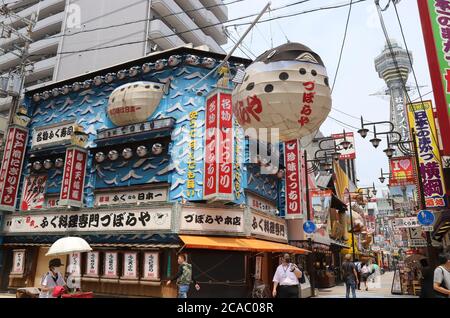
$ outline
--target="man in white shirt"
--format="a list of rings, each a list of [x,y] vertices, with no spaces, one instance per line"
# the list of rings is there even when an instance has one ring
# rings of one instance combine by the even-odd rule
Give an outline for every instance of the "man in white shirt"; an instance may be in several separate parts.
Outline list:
[[[272,293],[273,297],[284,298],[299,298],[299,279],[302,275],[302,273],[296,265],[290,262],[290,255],[285,253],[282,260],[282,264],[278,266],[273,279],[274,284]]]
[[[58,268],[63,265],[60,259],[55,258],[49,261],[49,267],[50,271],[45,274],[42,278],[41,283],[41,290],[39,298],[54,298],[53,293],[54,288],[58,286],[65,286],[66,284],[64,280],[63,275],[59,272]]]

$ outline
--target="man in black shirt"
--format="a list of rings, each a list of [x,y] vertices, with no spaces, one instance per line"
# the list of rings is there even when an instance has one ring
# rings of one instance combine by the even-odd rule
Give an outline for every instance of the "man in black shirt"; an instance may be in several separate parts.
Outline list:
[[[356,286],[359,282],[355,264],[351,261],[352,256],[348,253],[345,257],[345,260],[342,265],[343,277],[345,282],[346,288],[346,298],[350,298],[350,289],[351,289],[353,297],[354,298],[356,298]]]

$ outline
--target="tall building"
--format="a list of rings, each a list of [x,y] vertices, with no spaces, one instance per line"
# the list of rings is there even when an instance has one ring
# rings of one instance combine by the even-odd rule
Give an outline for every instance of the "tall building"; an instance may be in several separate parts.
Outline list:
[[[18,18],[30,18],[34,12],[38,12],[38,21],[32,33],[33,42],[30,47],[30,60],[34,62],[34,71],[26,77],[26,86],[28,90],[39,88],[53,81],[58,81],[80,75],[147,55],[155,51],[161,51],[189,44],[195,47],[203,47],[217,53],[223,53],[221,46],[228,41],[222,24],[228,20],[228,11],[222,0],[138,0],[118,1],[98,0],[94,1],[84,0],[6,0],[2,2],[11,10],[10,14],[0,15],[0,31],[3,35],[0,39],[0,52],[5,51],[0,57],[0,75],[6,74],[18,65],[20,58],[14,54],[24,41],[14,34],[8,35],[7,28],[11,27],[26,35],[26,24]],[[0,113],[8,113],[10,99],[0,99]]]
[[[380,78],[386,82],[388,88],[387,93],[391,98],[390,105],[390,121],[395,125],[395,130],[401,134],[403,140],[409,140],[409,130],[407,118],[407,112],[406,105],[407,101],[405,89],[405,84],[412,69],[412,67],[408,55],[408,53],[412,60],[412,53],[405,50],[394,40],[390,40],[393,53],[393,56],[388,44],[386,44],[384,49],[381,53],[375,60],[375,66]]]

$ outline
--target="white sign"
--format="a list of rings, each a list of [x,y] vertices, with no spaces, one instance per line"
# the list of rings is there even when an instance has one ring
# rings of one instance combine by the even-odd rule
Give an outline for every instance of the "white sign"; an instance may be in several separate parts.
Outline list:
[[[32,134],[32,149],[42,148],[55,145],[64,144],[70,141],[73,133],[73,128],[74,122],[65,122],[58,125],[54,125],[43,127],[35,128]]]
[[[404,218],[396,218],[395,221],[395,227],[398,228],[410,228],[419,227],[420,225],[418,222],[417,217],[408,217]]]
[[[25,250],[21,249],[23,250],[14,250],[13,253],[13,264],[11,274],[16,275],[20,275],[24,274],[25,260]]]
[[[354,133],[346,133],[344,139],[344,134],[335,134],[331,136],[334,140],[337,148],[336,149],[340,154],[340,160],[354,159],[356,158]],[[349,145],[348,149],[344,149],[340,144],[345,141],[350,142],[350,147]]]
[[[99,275],[99,252],[88,252],[86,256],[86,276],[94,277],[98,277]]]
[[[69,254],[69,263],[67,267],[67,273],[77,276],[81,276],[81,253],[76,252],[74,253]]]
[[[283,240],[287,241],[287,231],[286,220],[279,218],[266,216],[260,213],[252,213],[251,220],[251,234],[265,237],[275,239]]]
[[[106,193],[99,193],[95,195],[95,206],[107,206],[125,204],[145,203],[154,202],[163,202],[167,201],[167,188],[162,188],[160,189],[153,189],[134,191],[112,192]]]
[[[103,276],[107,278],[117,278],[118,276],[118,268],[117,264],[118,258],[118,253],[116,252],[105,252],[104,257],[105,255],[104,262],[104,271]]]
[[[159,253],[155,252],[148,252],[144,254],[144,269],[143,276],[142,278],[146,280],[158,280],[160,279],[159,274]]]
[[[427,245],[427,244],[426,240],[422,239],[411,239],[409,240],[408,241],[408,246],[411,247],[426,247]]]
[[[101,130],[98,134],[98,139],[104,139],[115,138],[128,135],[132,135],[138,133],[148,132],[165,128],[172,127],[174,119],[170,118],[161,119],[150,122],[141,123],[124,126],[116,128]]]
[[[122,279],[138,279],[137,266],[137,253],[135,252],[128,252],[123,254],[123,274]]]
[[[432,232],[434,231],[434,227],[432,226],[422,226],[422,231],[425,232]]]
[[[143,209],[121,210],[110,210],[95,212],[86,212],[70,213],[64,212],[58,213],[38,214],[7,216],[5,220],[4,232],[11,233],[64,232],[68,231],[75,232],[93,232],[97,231],[101,232],[134,231],[153,231],[170,230],[171,226],[171,208],[161,208],[159,209]]]
[[[204,231],[227,232],[244,232],[244,212],[240,210],[214,209],[194,208],[183,208],[181,215],[180,231]]]
[[[409,236],[408,238],[412,240],[421,239],[423,239],[422,235],[422,231],[421,227],[416,227],[418,228],[409,228],[408,230]]]
[[[276,210],[276,206],[272,203],[269,201],[261,199],[259,197],[249,194],[247,194],[247,205],[251,208],[258,211],[265,212],[270,212]]]

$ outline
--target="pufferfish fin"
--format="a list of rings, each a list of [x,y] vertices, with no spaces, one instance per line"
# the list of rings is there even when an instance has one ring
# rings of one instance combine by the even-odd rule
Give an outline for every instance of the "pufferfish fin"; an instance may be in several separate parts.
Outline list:
[[[302,53],[295,59],[298,61],[305,62],[309,62],[318,64],[318,62],[316,58],[310,53]]]

